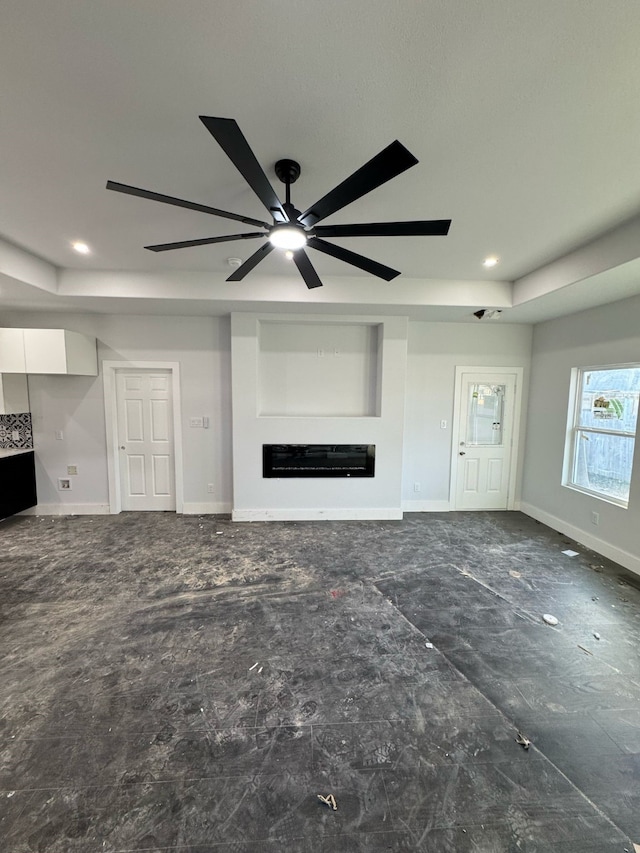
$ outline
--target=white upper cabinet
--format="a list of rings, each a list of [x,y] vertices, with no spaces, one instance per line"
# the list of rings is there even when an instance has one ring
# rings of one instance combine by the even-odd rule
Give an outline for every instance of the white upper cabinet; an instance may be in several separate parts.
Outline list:
[[[25,365],[24,336],[22,329],[8,328],[0,328],[0,374],[5,373],[26,373]]]
[[[60,329],[24,329],[25,368],[27,374],[54,374],[97,375],[97,356],[95,339],[78,333]]]
[[[0,329],[0,373],[52,374],[65,375],[97,375],[97,351],[95,338],[63,329]]]

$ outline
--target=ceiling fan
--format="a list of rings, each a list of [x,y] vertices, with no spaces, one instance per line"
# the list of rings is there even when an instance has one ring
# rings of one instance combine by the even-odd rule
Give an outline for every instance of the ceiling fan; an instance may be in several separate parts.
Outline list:
[[[247,239],[268,238],[266,242],[230,275],[227,281],[240,281],[275,248],[288,250],[308,288],[323,286],[304,248],[312,248],[357,267],[389,282],[401,272],[327,241],[325,237],[390,236],[446,236],[452,220],[415,221],[333,225],[316,224],[419,162],[397,139],[304,212],[300,212],[290,201],[290,188],[300,175],[300,166],[295,160],[281,159],[275,165],[275,174],[286,186],[286,201],[281,202],[235,120],[208,116],[199,116],[203,123],[245,179],[272,217],[272,224],[208,206],[111,181],[106,184],[107,189],[238,221],[263,230],[223,236],[145,246],[155,252]]]

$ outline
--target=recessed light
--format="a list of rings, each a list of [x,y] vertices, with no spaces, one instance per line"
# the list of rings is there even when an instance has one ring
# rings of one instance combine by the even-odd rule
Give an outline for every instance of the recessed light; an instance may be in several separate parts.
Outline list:
[[[488,268],[496,266],[499,262],[499,258],[495,256],[488,256],[483,262],[483,266]]]
[[[90,253],[91,250],[87,244],[81,241],[75,241],[71,244],[72,247],[77,253],[85,255]]]

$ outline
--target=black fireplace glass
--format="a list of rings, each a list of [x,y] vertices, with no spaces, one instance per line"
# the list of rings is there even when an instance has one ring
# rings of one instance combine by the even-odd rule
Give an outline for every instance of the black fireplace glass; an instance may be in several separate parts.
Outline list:
[[[367,444],[349,444],[345,445],[325,444],[264,444],[263,449],[263,478],[303,478],[374,477],[375,469],[375,445]]]

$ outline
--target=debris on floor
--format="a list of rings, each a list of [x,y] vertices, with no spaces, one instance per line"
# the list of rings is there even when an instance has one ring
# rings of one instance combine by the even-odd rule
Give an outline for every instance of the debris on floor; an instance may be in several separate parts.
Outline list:
[[[526,736],[519,732],[518,733],[515,739],[517,743],[521,745],[526,750],[528,750],[530,746],[530,740]]]
[[[334,811],[337,811],[338,807],[334,795],[332,794],[327,795],[326,797],[318,793],[317,798],[322,802]]]
[[[259,664],[259,660],[258,662],[255,662],[249,669],[249,671],[251,671],[255,669]]]
[[[559,620],[554,616],[550,614],[543,614],[542,618],[545,623],[549,625],[554,626],[558,625]]]
[[[521,576],[522,576],[520,572],[515,570],[510,570],[509,573],[510,576],[514,578],[521,578]]]
[[[590,650],[579,644],[578,643],[578,648],[580,649],[589,655],[593,656],[593,652],[590,651]]]
[[[600,640],[601,639],[601,635],[597,632],[594,632],[593,635],[596,640]]]
[[[434,644],[432,642],[428,641],[426,642],[425,643],[425,647],[428,649],[432,649],[434,648]]]
[[[579,555],[579,552],[569,549],[562,551],[563,554],[570,557],[574,557]]]

